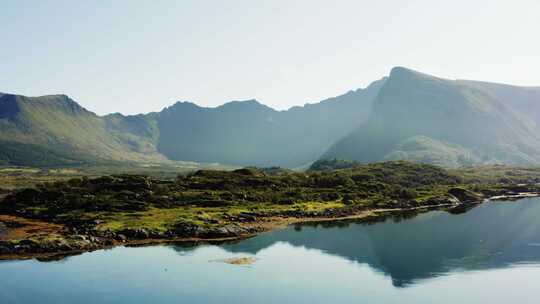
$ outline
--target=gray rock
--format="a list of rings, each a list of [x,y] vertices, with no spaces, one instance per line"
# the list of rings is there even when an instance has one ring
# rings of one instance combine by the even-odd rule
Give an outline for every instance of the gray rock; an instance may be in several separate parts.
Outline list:
[[[138,228],[134,229],[130,228],[128,228],[121,231],[120,234],[122,234],[126,237],[132,239],[146,239],[150,237],[150,233],[146,229],[142,228]]]
[[[118,241],[125,242],[127,239],[127,237],[123,234],[116,234],[115,239]]]
[[[7,232],[8,230],[7,226],[4,223],[0,222],[0,238],[3,234],[4,236]]]
[[[226,226],[215,228],[207,231],[205,236],[210,237],[234,237],[243,235],[248,233],[250,232],[246,229],[242,227],[234,225],[226,225]]]

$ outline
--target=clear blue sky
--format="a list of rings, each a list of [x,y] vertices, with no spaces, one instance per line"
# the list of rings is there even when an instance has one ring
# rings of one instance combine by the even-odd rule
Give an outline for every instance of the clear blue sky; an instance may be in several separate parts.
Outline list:
[[[525,85],[540,85],[540,0],[488,1],[414,1],[265,0],[195,1],[54,1],[0,0],[0,91],[33,96],[58,93],[66,93],[87,108],[100,114],[113,112],[132,113],[157,111],[179,100],[189,100],[205,106],[215,106],[231,100],[255,99],[277,109],[314,102],[368,85],[372,81],[387,75],[393,66],[404,66],[443,77],[474,79]]]

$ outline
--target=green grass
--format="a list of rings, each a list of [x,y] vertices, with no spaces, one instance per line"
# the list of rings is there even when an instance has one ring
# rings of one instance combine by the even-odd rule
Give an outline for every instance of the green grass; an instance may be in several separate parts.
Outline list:
[[[188,206],[180,208],[170,208],[166,209],[150,208],[150,210],[139,212],[123,212],[86,214],[87,219],[98,219],[106,222],[98,227],[102,230],[120,231],[129,228],[142,228],[159,231],[166,231],[173,228],[176,224],[180,223],[190,224],[207,227],[215,227],[228,223],[226,216],[236,216],[242,213],[249,212],[257,212],[261,213],[270,212],[300,211],[307,212],[321,212],[328,209],[335,208],[341,208],[345,206],[342,202],[303,202],[287,206],[271,204],[260,204],[256,206],[246,205],[235,205],[231,207],[202,207]]]

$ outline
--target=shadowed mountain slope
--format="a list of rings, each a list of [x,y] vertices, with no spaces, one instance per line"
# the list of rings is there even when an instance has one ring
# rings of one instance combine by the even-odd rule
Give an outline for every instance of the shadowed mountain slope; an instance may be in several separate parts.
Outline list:
[[[204,108],[188,102],[178,103],[159,112],[158,123],[160,134],[157,150],[173,160],[192,160],[204,162],[217,162],[238,165],[247,165],[268,166],[277,165],[291,167],[303,165],[312,161],[333,144],[335,139],[347,134],[368,117],[371,110],[371,104],[384,80],[381,80],[362,90],[351,91],[343,95],[314,104],[309,104],[302,107],[294,107],[286,111],[277,111],[261,104],[254,100],[238,102],[231,102],[217,108]]]

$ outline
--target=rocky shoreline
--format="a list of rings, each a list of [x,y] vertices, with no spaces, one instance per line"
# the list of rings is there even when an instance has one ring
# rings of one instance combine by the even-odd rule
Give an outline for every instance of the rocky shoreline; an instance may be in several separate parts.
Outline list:
[[[444,210],[454,213],[461,213],[488,200],[515,199],[538,196],[538,193],[520,193],[495,196],[485,200],[469,201],[461,201],[457,199],[442,198],[434,201],[429,205],[419,206],[412,206],[402,203],[394,203],[394,208],[366,210],[359,208],[351,208],[347,210],[330,210],[322,213],[308,214],[304,212],[269,215],[246,213],[235,219],[239,221],[218,228],[206,230],[200,227],[187,226],[175,231],[160,232],[142,228],[138,229],[127,229],[119,232],[92,230],[92,224],[96,225],[100,223],[85,223],[70,229],[66,232],[65,237],[46,241],[24,240],[15,243],[8,241],[0,241],[0,260],[11,260],[36,258],[43,261],[60,259],[67,256],[120,246],[137,246],[173,243],[218,243],[239,240],[255,236],[260,233],[294,224],[314,222],[352,220],[363,221],[379,221],[391,216],[402,214],[420,213],[435,210]],[[0,228],[7,225],[3,224]]]

